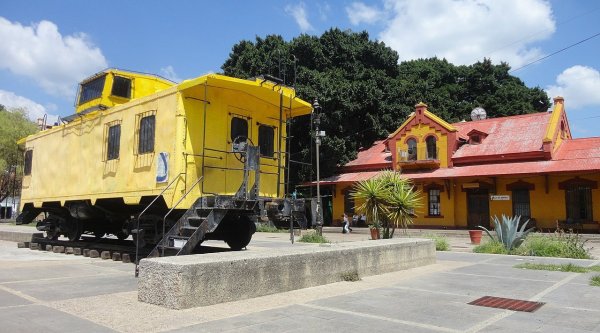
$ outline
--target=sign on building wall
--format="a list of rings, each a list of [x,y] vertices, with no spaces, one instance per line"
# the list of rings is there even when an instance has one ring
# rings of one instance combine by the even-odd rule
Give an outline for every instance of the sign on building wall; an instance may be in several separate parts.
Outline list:
[[[490,198],[493,201],[506,201],[510,200],[510,196],[508,195],[491,195]]]

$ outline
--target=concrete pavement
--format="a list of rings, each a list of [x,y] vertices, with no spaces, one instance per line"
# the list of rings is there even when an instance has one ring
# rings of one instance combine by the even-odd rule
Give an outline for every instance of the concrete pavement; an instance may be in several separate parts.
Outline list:
[[[45,331],[50,332],[198,332],[439,332],[600,332],[600,287],[588,286],[590,274],[523,270],[512,267],[516,264],[526,262],[560,263],[571,262],[584,266],[600,264],[598,260],[577,260],[489,255],[458,252],[437,252],[437,264],[408,270],[363,278],[356,282],[342,282],[239,301],[185,310],[170,310],[137,301],[137,282],[133,276],[133,265],[110,261],[20,249],[12,242],[0,241],[0,331],[13,332]],[[475,306],[466,304],[485,295],[546,302],[537,312],[526,313]],[[247,251],[273,251],[290,245],[287,234],[266,234],[258,233]],[[331,234],[330,238],[349,241],[351,237],[368,237],[359,232],[352,235]],[[297,243],[292,246],[315,246]]]

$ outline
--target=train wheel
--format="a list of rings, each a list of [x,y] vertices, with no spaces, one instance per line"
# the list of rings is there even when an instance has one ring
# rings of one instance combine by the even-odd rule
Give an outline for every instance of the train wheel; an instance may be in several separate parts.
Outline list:
[[[115,236],[120,240],[124,240],[130,236],[126,233],[122,231],[120,231],[115,234]]]
[[[252,222],[248,216],[242,215],[238,219],[235,223],[235,227],[233,229],[229,234],[225,241],[231,249],[235,251],[239,251],[248,245],[251,240],[252,236],[256,230],[255,222]]]
[[[74,241],[79,240],[82,234],[82,224],[80,221],[76,220],[73,220],[69,221],[67,229],[64,233],[64,234],[70,241]]]
[[[51,226],[50,228],[46,230],[46,234],[45,238],[51,240],[57,240],[60,235],[60,234],[57,227],[55,226]]]

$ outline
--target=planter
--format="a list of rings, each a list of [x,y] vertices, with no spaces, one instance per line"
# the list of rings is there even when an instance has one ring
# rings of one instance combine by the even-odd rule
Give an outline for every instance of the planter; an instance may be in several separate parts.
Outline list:
[[[470,238],[472,244],[479,245],[482,237],[482,230],[469,230],[469,234]]]
[[[371,238],[371,239],[375,240],[380,239],[380,235],[379,230],[378,228],[370,228]]]

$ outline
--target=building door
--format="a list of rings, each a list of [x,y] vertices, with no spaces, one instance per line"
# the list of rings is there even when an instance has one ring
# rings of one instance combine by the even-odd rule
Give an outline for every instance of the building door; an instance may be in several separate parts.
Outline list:
[[[477,229],[477,226],[481,226],[489,228],[490,224],[489,199],[488,189],[480,189],[478,190],[474,190],[467,192],[467,209],[468,215],[467,220],[467,224],[470,229]]]

